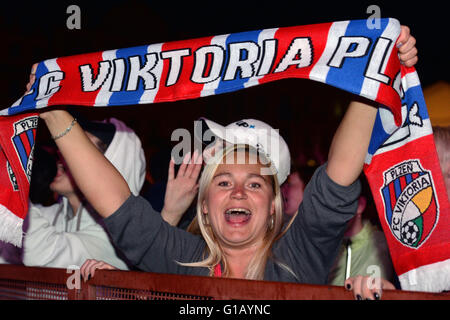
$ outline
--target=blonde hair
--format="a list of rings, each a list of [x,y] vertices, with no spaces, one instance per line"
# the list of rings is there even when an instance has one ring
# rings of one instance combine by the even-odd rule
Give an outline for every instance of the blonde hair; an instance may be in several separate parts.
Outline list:
[[[211,182],[218,167],[222,160],[229,154],[240,149],[244,149],[248,154],[253,153],[258,153],[255,149],[247,145],[234,145],[227,148],[221,153],[214,155],[215,160],[206,165],[199,182],[199,187],[198,200],[196,210],[196,217],[187,230],[194,233],[201,233],[206,243],[205,259],[199,262],[187,263],[180,263],[181,265],[193,267],[207,267],[210,271],[209,275],[214,276],[214,267],[222,262],[224,267],[221,274],[225,277],[229,275],[229,270],[226,258],[220,244],[217,240],[213,230],[206,220],[206,216],[202,210],[202,204],[206,197],[207,192]],[[275,211],[273,215],[273,223],[268,223],[267,230],[263,244],[257,251],[251,260],[246,270],[245,279],[263,280],[265,267],[268,260],[271,255],[271,250],[274,242],[282,236],[287,229],[282,230],[283,222],[283,206],[282,197],[274,166],[266,158],[263,162],[265,167],[271,168],[273,175],[271,175],[272,184],[272,188],[274,195]],[[278,264],[296,276],[288,267],[281,263]],[[259,156],[264,156],[260,153]]]

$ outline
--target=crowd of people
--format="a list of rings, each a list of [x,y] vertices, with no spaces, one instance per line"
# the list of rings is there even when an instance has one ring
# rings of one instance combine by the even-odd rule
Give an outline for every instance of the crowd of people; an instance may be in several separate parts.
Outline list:
[[[4,263],[21,263],[25,265],[66,268],[71,265],[81,266],[81,273],[85,280],[95,275],[95,269],[117,269],[291,282],[339,285],[353,291],[355,299],[381,299],[382,289],[398,288],[385,238],[377,225],[367,217],[372,198],[369,193],[361,193],[361,174],[377,109],[365,100],[355,99],[350,104],[335,134],[327,157],[300,165],[295,162],[283,137],[275,133],[259,141],[276,140],[280,149],[277,155],[269,152],[270,146],[251,143],[252,132],[247,130],[233,139],[221,134],[224,130],[244,130],[235,123],[247,122],[267,133],[273,129],[267,123],[253,119],[246,119],[223,126],[206,119],[202,120],[216,137],[215,143],[202,153],[196,150],[186,155],[181,163],[170,157],[170,150],[162,150],[152,163],[160,163],[148,169],[141,141],[134,131],[118,119],[112,118],[100,122],[83,120],[81,116],[57,109],[41,112],[40,117],[46,124],[55,143],[37,147],[30,190],[30,208],[24,228],[23,250],[3,244],[0,255]],[[435,128],[436,145],[448,190],[450,183],[450,128]],[[407,28],[402,27],[399,50],[401,63],[411,66],[417,62],[415,41]],[[365,280],[369,279],[371,265],[380,268],[381,283],[379,287],[370,287]],[[143,190],[147,170],[156,178],[148,189]],[[28,89],[34,80],[33,69]]]

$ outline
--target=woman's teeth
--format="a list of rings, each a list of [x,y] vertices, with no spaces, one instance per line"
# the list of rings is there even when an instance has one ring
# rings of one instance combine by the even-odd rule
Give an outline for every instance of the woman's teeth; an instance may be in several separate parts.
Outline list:
[[[241,214],[250,215],[251,213],[248,209],[242,208],[233,208],[226,210],[225,214]]]
[[[225,217],[226,221],[235,225],[238,224],[243,224],[249,221],[251,217],[251,213],[248,209],[242,208],[232,208],[225,211]]]

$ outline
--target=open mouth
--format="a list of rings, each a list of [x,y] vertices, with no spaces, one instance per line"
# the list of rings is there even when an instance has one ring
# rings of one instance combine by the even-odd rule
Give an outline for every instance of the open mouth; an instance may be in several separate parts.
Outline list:
[[[251,216],[251,211],[245,208],[231,208],[225,211],[225,219],[228,223],[235,224],[242,224],[246,223],[250,220]]]

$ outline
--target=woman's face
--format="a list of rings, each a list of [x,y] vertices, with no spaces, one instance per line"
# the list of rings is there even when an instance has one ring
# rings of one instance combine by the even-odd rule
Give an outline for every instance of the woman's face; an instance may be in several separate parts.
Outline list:
[[[242,248],[250,246],[257,245],[261,243],[267,231],[269,218],[275,211],[274,195],[272,189],[271,177],[266,175],[261,175],[261,169],[263,166],[259,164],[220,164],[215,173],[206,194],[205,200],[202,203],[202,210],[204,214],[207,214],[209,222],[216,236],[223,246],[230,248]]]

